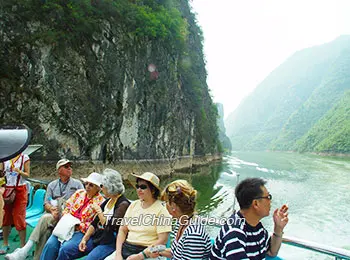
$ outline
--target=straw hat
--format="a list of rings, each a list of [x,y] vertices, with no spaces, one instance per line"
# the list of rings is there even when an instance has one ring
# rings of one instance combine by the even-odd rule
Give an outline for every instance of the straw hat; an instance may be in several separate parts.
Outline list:
[[[132,185],[135,187],[137,178],[138,179],[141,179],[146,181],[150,183],[156,188],[160,191],[161,191],[160,186],[159,188],[160,181],[158,177],[154,174],[150,172],[146,172],[141,175],[131,174],[129,174],[128,178]]]

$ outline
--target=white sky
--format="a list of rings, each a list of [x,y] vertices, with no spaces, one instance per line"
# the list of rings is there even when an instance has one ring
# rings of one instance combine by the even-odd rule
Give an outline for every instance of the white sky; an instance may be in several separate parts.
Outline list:
[[[242,99],[246,96],[272,71],[298,50],[331,41],[341,35],[350,34],[350,0],[209,0],[192,0],[192,6],[197,15],[198,22],[204,33],[204,51],[206,56],[208,77],[207,81],[215,102],[219,102],[224,105],[225,113],[225,118],[237,107]]]

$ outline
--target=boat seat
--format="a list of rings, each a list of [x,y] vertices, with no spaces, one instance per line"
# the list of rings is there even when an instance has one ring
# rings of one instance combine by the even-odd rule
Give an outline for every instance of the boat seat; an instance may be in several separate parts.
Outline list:
[[[34,187],[30,185],[29,187],[28,198],[28,203],[26,209],[28,210],[32,205],[33,201],[33,197]]]
[[[43,215],[44,214],[40,214],[35,216],[34,216],[26,219],[26,223],[33,228],[35,228],[39,220]]]
[[[37,189],[34,195],[33,202],[32,206],[26,211],[26,219],[39,215],[44,212],[44,200],[46,192],[46,190],[42,189]]]

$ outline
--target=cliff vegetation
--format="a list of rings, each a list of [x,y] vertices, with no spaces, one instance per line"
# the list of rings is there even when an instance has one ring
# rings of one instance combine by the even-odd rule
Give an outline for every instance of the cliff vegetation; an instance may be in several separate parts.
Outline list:
[[[3,124],[26,123],[33,131],[33,141],[44,145],[40,158],[55,159],[63,155],[70,158],[100,160],[111,162],[128,159],[167,159],[171,164],[180,156],[199,156],[218,153],[217,107],[213,104],[206,82],[205,60],[203,54],[203,36],[187,0],[7,0],[0,3],[0,88],[0,117]]]

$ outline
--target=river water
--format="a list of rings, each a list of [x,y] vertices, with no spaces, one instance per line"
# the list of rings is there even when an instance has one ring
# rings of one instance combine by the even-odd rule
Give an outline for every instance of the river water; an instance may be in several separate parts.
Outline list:
[[[174,179],[183,178],[189,180],[199,192],[198,203],[198,210],[201,215],[207,215],[220,219],[230,216],[234,206],[238,210],[238,205],[234,201],[234,189],[238,181],[250,177],[261,177],[267,180],[267,188],[273,197],[271,213],[276,208],[287,202],[289,209],[289,222],[285,230],[285,235],[333,246],[350,249],[350,158],[323,157],[314,155],[304,155],[293,153],[259,152],[234,152],[229,156],[225,157],[222,163],[202,168],[193,174],[177,174],[172,178],[162,179],[162,186]],[[335,259],[314,253],[283,244],[279,255],[285,259]],[[273,230],[272,215],[263,220],[263,224],[269,231]],[[209,227],[209,231],[214,238],[219,230],[213,227]]]

